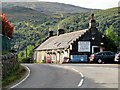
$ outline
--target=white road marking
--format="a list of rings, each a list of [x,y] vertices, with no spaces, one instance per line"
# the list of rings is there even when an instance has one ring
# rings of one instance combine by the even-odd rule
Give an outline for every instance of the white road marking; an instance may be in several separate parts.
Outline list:
[[[84,79],[81,79],[81,80],[78,85],[78,87],[82,86]]]
[[[55,67],[67,69],[72,70],[78,73],[79,73],[79,74],[82,78],[79,83],[78,86],[79,87],[81,87],[83,83],[84,79],[83,80],[84,76],[81,72],[80,72],[77,70],[73,68],[71,68],[68,66],[64,66],[54,65]]]
[[[73,68],[71,69],[73,70],[78,73],[79,73],[82,78],[79,83],[78,86],[79,87],[81,87],[83,83],[84,79],[83,80],[84,77],[82,73],[77,70]]]
[[[73,68],[71,69],[74,70],[74,71],[79,73],[79,71]],[[80,75],[81,75],[81,74],[80,73]]]
[[[80,72],[81,77],[83,78],[84,77],[82,73]]]
[[[21,81],[13,86],[9,88],[14,88],[26,80],[30,75],[30,70],[26,65],[25,68],[27,68],[28,72],[27,76]]]

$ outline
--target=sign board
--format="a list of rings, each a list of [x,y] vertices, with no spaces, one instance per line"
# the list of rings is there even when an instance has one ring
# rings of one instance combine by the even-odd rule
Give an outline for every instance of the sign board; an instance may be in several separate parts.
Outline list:
[[[88,62],[88,56],[86,55],[71,55],[71,61],[74,62]]]
[[[90,41],[79,41],[78,44],[78,52],[90,52]]]

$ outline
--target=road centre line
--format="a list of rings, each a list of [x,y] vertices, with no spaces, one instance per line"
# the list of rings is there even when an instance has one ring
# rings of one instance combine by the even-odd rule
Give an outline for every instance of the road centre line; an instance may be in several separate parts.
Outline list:
[[[81,80],[78,85],[78,87],[81,87],[83,83],[84,79],[81,79]]]
[[[84,75],[80,72],[77,70],[73,68],[71,68],[67,66],[62,66],[64,67],[56,65],[57,67],[62,68],[63,68],[75,71],[75,72],[79,73],[79,74],[82,78],[79,83],[78,86],[79,87],[81,87],[83,83],[84,79]]]
[[[53,65],[59,68],[62,68],[72,70],[78,73],[79,73],[79,74],[82,78],[79,83],[78,86],[79,87],[81,87],[83,83],[84,79],[84,75],[80,72],[77,70],[73,68],[67,67],[69,66],[65,66]]]
[[[82,73],[77,70],[73,68],[71,69],[73,70],[78,73],[79,73],[82,78],[79,83],[78,86],[79,87],[81,87],[83,83],[84,79],[83,80],[84,77]]]

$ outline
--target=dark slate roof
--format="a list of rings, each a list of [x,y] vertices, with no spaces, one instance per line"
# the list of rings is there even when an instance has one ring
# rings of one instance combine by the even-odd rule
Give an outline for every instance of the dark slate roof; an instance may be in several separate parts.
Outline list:
[[[84,29],[86,30],[81,30],[73,32],[62,34],[58,36],[54,36],[49,38],[39,46],[37,46],[39,47],[34,50],[49,50],[56,49],[66,48],[70,47],[68,46],[72,44],[70,43],[74,43],[72,42],[74,41],[80,37],[82,36],[80,35],[82,35],[89,29]]]

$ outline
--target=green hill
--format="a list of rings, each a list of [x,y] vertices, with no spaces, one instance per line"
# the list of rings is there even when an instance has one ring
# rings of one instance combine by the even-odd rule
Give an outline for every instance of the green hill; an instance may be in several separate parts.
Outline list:
[[[97,21],[97,27],[100,31],[104,32],[108,27],[109,29],[110,24],[111,25],[114,27],[114,31],[118,33],[116,34],[119,34],[120,36],[120,32],[119,27],[120,29],[119,22],[120,22],[119,19],[120,18],[118,14],[118,8],[111,8],[111,9],[96,11],[94,12],[96,21]],[[71,16],[67,18],[64,18],[66,19],[60,21],[59,23],[60,27],[66,29],[66,32],[77,30],[88,28],[89,16],[90,18],[91,13],[87,12],[89,13],[76,14],[78,15]],[[54,28],[55,31],[57,27],[57,26],[52,27]]]
[[[60,6],[59,5],[55,6],[56,4],[54,3],[53,5],[53,3],[49,5],[49,3],[48,3],[44,5],[40,5],[40,3],[29,3],[25,5],[23,2],[22,5],[17,3],[3,3],[3,12],[7,14],[8,18],[15,28],[15,31],[13,39],[12,38],[13,42],[18,42],[19,46],[19,51],[22,53],[24,53],[26,46],[27,44],[27,46],[31,45],[35,47],[35,46],[39,45],[44,41],[48,34],[49,28],[50,27],[55,33],[53,34],[56,34],[58,24],[59,24],[61,28],[65,29],[66,32],[70,32],[74,31],[88,28],[89,19],[90,15],[91,15],[91,10],[89,11],[89,9],[86,9],[80,12],[79,9],[81,10],[81,8],[79,7],[69,5],[66,7],[70,8],[71,6],[71,10],[65,9],[64,11],[62,7],[65,6],[60,4],[61,7],[58,8],[54,8]],[[112,25],[115,32],[119,35],[120,35],[120,29],[119,31],[120,25],[119,27],[120,20],[119,22],[118,8],[110,8],[112,9],[102,10],[98,10],[100,11],[93,10],[92,12],[94,12],[97,23],[97,28],[104,33],[105,30],[111,25]],[[47,7],[51,7],[51,9],[49,8]],[[89,12],[85,12],[88,10]],[[58,9],[60,9],[61,8],[61,10]],[[52,15],[51,13],[52,11]],[[76,10],[73,10],[74,9]],[[43,11],[40,11],[41,10]],[[84,13],[81,13],[82,12]]]
[[[44,22],[45,22],[45,20],[49,17],[47,15],[39,12],[30,8],[23,7],[19,6],[14,6],[7,8],[8,7],[3,7],[2,9],[3,13],[6,13],[9,18],[10,21],[12,22],[27,21],[39,21],[39,23]]]
[[[90,12],[96,10],[94,9],[90,9],[76,6],[67,4],[60,3],[54,2],[31,2],[33,3],[29,2],[23,2],[25,3],[20,2],[18,3],[3,3],[3,7],[5,7],[9,8],[13,6],[20,6],[30,8],[38,11],[46,14],[53,14],[68,13],[77,13]]]

